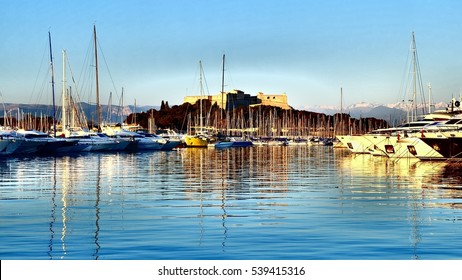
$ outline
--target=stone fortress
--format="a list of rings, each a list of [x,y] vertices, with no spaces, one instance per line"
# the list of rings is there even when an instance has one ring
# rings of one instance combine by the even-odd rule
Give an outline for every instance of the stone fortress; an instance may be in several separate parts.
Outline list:
[[[192,96],[188,96],[184,97],[184,103],[195,104],[198,100],[203,99],[209,100],[212,104],[216,103],[219,108],[222,108],[228,111],[238,107],[259,106],[269,106],[278,107],[287,110],[292,109],[288,104],[287,100],[287,96],[285,93],[281,94],[265,94],[261,92],[258,93],[257,96],[252,96],[243,92],[243,91],[235,89],[229,92],[219,93],[216,95]]]

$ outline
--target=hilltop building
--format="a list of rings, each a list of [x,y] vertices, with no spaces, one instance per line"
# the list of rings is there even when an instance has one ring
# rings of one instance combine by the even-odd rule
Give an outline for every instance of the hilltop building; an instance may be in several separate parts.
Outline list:
[[[231,110],[235,108],[241,107],[258,106],[262,105],[278,107],[284,109],[292,109],[288,104],[286,94],[272,94],[268,95],[261,92],[259,92],[257,96],[251,96],[250,94],[246,94],[240,90],[233,90],[229,92],[221,93],[216,95],[198,96],[186,96],[184,99],[184,103],[196,104],[195,103],[202,98],[202,99],[209,100],[212,104],[216,103],[219,108],[223,108],[226,110]]]
[[[261,92],[259,92],[257,96],[257,98],[261,101],[260,105],[263,105],[277,107],[287,110],[292,109],[288,104],[287,100],[287,96],[284,92],[284,94],[265,94]]]

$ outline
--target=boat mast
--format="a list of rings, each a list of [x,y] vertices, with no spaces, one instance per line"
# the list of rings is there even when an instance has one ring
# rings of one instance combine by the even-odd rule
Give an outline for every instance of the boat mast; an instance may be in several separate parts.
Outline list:
[[[98,119],[98,132],[102,132],[101,131],[102,114],[99,100],[99,89],[98,70],[98,64],[97,47],[96,28],[95,24],[94,26],[94,51],[95,55],[96,83],[96,100]]]
[[[221,93],[221,102],[222,100],[221,109],[221,119],[223,119],[223,116],[222,116],[224,108],[224,83],[225,79],[224,75],[225,69],[225,54],[223,54],[223,57],[222,62],[223,60],[222,67],[222,76]]]
[[[120,119],[121,117],[120,121],[121,125],[123,122],[123,118],[124,108],[123,97],[124,89],[122,86],[121,101],[121,112]]]
[[[343,112],[343,89],[341,86],[340,92],[341,96],[340,101],[341,101],[340,108],[340,119],[341,135],[344,135],[344,129]]]
[[[413,62],[413,101],[414,111],[412,115],[411,116],[411,121],[414,121],[417,114],[417,104],[416,100],[417,82],[417,69],[416,52],[415,39],[414,32],[412,32],[412,45],[411,50],[412,48]]]
[[[431,83],[428,84],[429,94],[429,100],[428,113],[431,113],[432,112],[431,108],[432,106],[431,102],[432,94],[432,90]]]
[[[202,63],[203,62],[199,61],[200,71],[200,111],[199,122],[201,133],[203,128],[202,110],[202,98],[203,94],[202,73],[203,69],[202,68]]]
[[[134,100],[134,111],[132,120],[135,125],[136,123],[136,97]]]
[[[108,103],[108,107],[107,111],[106,120],[104,121],[111,123],[112,121],[111,115],[112,109],[112,92],[111,90],[110,95]]]
[[[49,45],[50,57],[51,75],[52,92],[53,106],[53,136],[56,137],[56,110],[55,101],[54,82],[54,71],[53,62],[52,49],[51,36],[51,32],[49,32]]]
[[[66,102],[66,51],[64,50],[62,50],[62,58],[63,60],[62,65],[63,69],[62,76],[63,74],[62,89],[62,127],[63,133],[67,126],[67,121]]]

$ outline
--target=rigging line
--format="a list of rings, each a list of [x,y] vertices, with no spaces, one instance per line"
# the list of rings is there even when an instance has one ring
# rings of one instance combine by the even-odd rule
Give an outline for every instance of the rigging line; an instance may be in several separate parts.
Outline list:
[[[224,84],[224,87],[229,87],[227,88],[232,89],[233,87],[229,85],[231,85],[235,84],[231,73],[232,66],[232,62],[231,60],[231,64],[229,59],[227,59],[226,62],[225,68],[221,70],[225,70],[223,71],[226,72],[226,81],[230,81],[228,83]],[[224,90],[225,92],[227,91],[225,90]],[[225,53],[224,51],[223,53]]]
[[[211,95],[210,94],[207,82],[205,75],[205,73],[202,68],[202,72],[203,80],[204,81],[207,93],[207,95]]]
[[[1,89],[0,91],[0,99],[3,106],[3,110],[4,116],[3,115],[4,124],[2,124],[6,127],[8,126],[6,122],[7,122],[8,118],[6,115],[7,115],[7,112],[5,104],[3,99],[3,95]]]
[[[74,104],[78,104],[79,114],[81,111],[81,115],[83,116],[83,122],[87,124],[87,120],[82,106],[80,94],[78,87],[78,83],[75,80],[71,66],[68,56],[66,56],[67,63],[66,63],[69,69],[71,76],[72,81],[75,86],[76,95],[77,99],[77,102],[75,102],[75,98],[73,98]]]
[[[449,158],[448,157],[448,161],[450,158],[451,160],[458,159],[455,161],[459,161],[462,160],[462,159],[459,158],[460,155],[462,155],[462,152],[460,152],[454,155]]]
[[[193,81],[191,84],[193,89],[191,95],[198,95],[194,93],[200,92],[200,78],[199,80],[200,72],[201,72],[200,67],[195,67],[194,75],[193,77]],[[189,95],[188,91],[188,87],[186,93],[187,97]],[[200,93],[199,94],[200,96]]]
[[[34,95],[38,81],[39,77],[43,67],[46,56],[47,58],[48,50],[48,40],[45,45],[45,46],[40,64],[39,70],[36,77],[33,88],[32,89],[31,99],[28,101],[30,102],[32,98]],[[38,102],[41,98],[42,93],[40,93],[37,98],[36,102],[34,103],[38,104]],[[49,72],[49,68],[46,74],[47,80],[48,81],[50,73]],[[47,64],[49,65],[48,62]],[[43,86],[43,82],[42,85]],[[41,88],[43,89],[43,87]]]
[[[402,94],[402,95],[398,97],[399,99],[398,101],[404,100],[402,101],[407,102],[405,99],[406,99],[407,91],[407,84],[409,81],[409,74],[411,65],[410,61],[411,53],[412,52],[408,51],[404,69],[403,70],[402,79],[400,84],[399,93]]]
[[[79,81],[84,81],[83,83],[80,84],[81,88],[80,92],[86,92],[85,89],[87,89],[89,93],[89,95],[88,99],[90,100],[90,98],[92,90],[93,72],[94,67],[93,42],[93,34],[92,32],[91,37],[91,38],[88,45],[86,54],[83,63],[84,66],[81,71],[78,78]],[[85,82],[85,81],[90,81],[89,83]],[[89,68],[85,66],[90,66]]]
[[[422,104],[424,104],[424,106],[422,106],[422,114],[426,115],[426,111],[425,111],[427,106],[425,106],[426,102],[424,88],[421,74],[420,67],[420,63],[418,57],[417,50],[415,50],[416,61],[417,73],[418,73],[417,78],[419,85],[419,92],[421,96]]]
[[[119,95],[116,87],[111,73],[108,66],[107,61],[105,57],[104,53],[100,44],[98,38],[96,39],[98,47],[101,54],[106,67],[106,69],[108,72],[108,74],[112,83],[112,85],[113,87],[117,98],[119,98]]]
[[[186,120],[188,114],[185,114],[181,127],[181,131],[185,130],[184,129],[184,127]],[[186,110],[184,111],[188,112],[189,106],[190,103],[188,102],[186,106]]]

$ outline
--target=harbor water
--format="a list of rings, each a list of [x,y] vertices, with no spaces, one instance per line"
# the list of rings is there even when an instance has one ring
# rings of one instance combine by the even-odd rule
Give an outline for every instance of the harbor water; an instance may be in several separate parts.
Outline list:
[[[47,157],[43,156],[0,158],[0,260],[20,259],[137,260],[244,260],[250,259],[347,260],[416,260],[462,259],[462,186],[461,163],[441,161],[429,162],[407,159],[390,159],[368,155],[354,155],[343,149],[321,146],[266,146],[258,147],[218,149],[204,148],[185,148],[176,150],[136,153],[88,153],[72,156]]]

